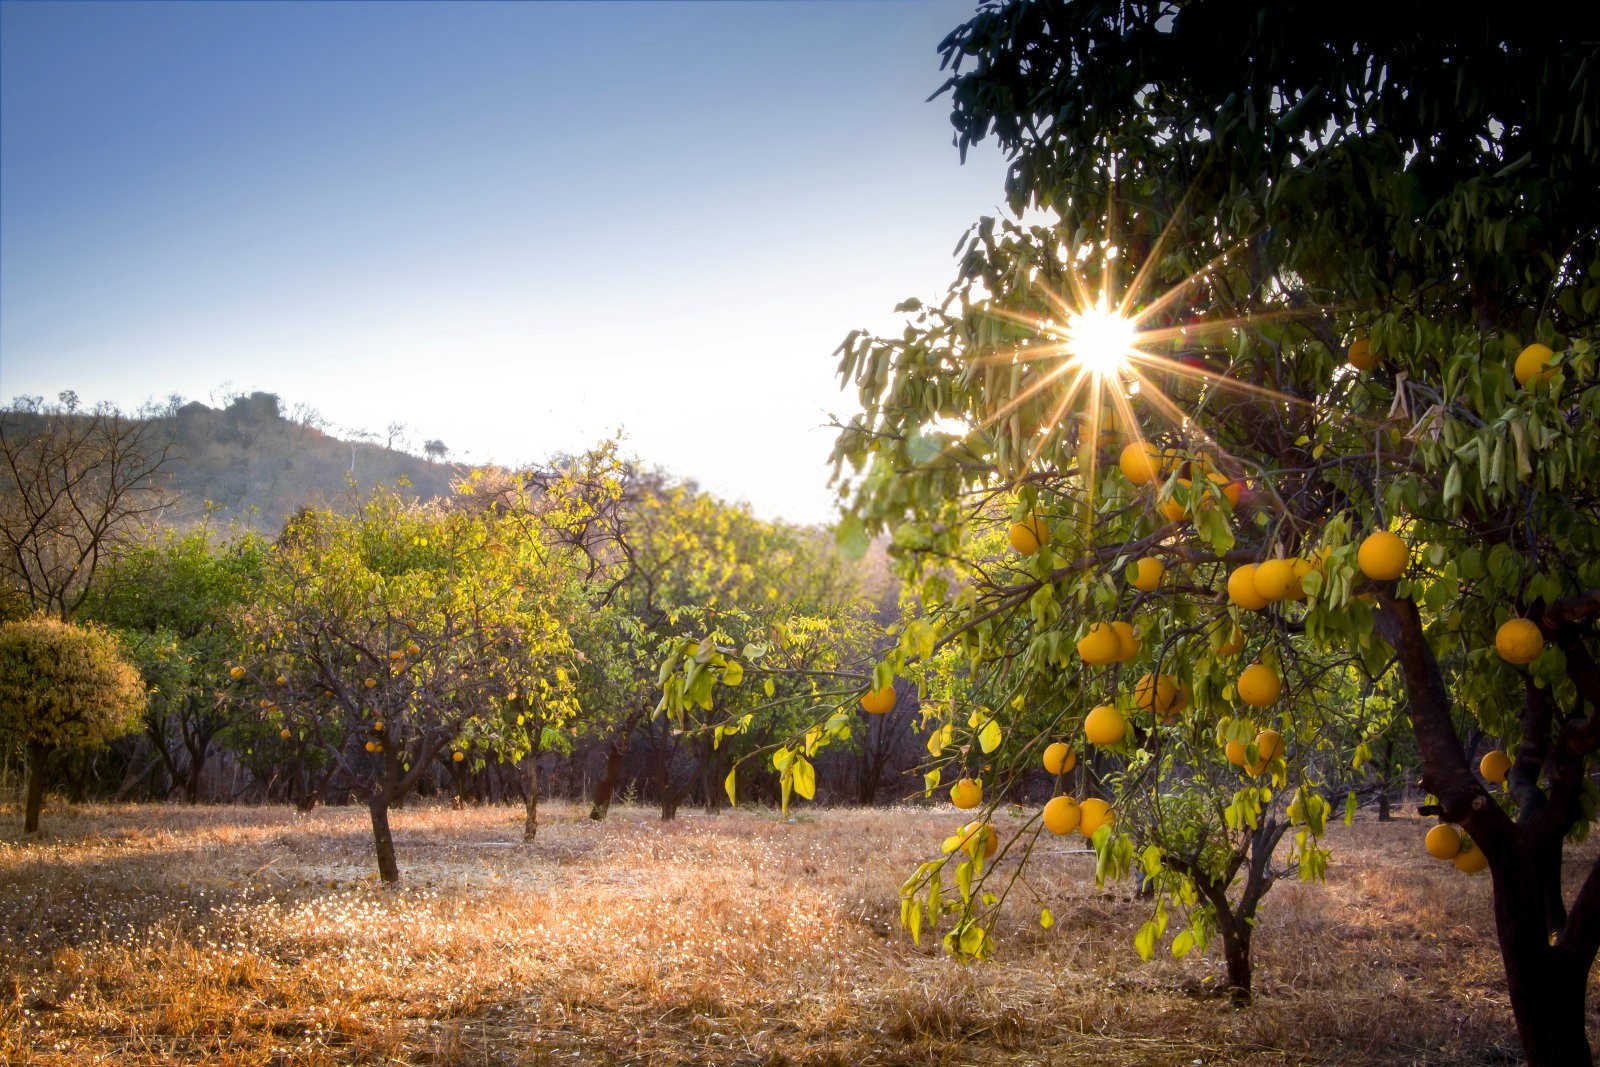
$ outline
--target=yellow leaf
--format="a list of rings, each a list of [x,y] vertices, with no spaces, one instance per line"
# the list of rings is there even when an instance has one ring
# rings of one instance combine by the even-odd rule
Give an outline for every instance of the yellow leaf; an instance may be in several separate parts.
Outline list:
[[[805,799],[810,800],[814,798],[815,792],[815,777],[813,765],[807,760],[803,758],[796,758],[792,768],[794,779],[794,791]]]
[[[992,753],[1002,742],[1002,733],[996,721],[991,719],[980,732],[978,738],[981,750],[986,754]]]

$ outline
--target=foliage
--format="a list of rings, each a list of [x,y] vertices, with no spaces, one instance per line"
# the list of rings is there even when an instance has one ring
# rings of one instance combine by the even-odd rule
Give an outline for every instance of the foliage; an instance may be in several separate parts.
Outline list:
[[[62,747],[94,747],[132,729],[145,702],[145,692],[137,671],[128,662],[116,636],[92,624],[72,624],[41,615],[0,625],[0,729],[21,737],[25,744],[50,749]]]

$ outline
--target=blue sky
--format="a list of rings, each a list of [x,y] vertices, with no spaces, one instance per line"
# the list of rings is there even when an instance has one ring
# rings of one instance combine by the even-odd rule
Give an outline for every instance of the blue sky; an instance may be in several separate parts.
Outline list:
[[[935,44],[975,8],[975,0],[792,2],[405,4],[367,3],[4,3],[0,24],[0,397],[75,391],[128,406],[174,393],[208,402],[228,391],[262,389],[317,408],[335,427],[375,430],[402,420],[416,439],[440,437],[462,458],[517,464],[581,448],[621,427],[632,452],[770,516],[817,522],[829,518],[827,414],[852,411],[854,397],[839,390],[830,353],[852,327],[892,328],[897,300],[941,293],[954,272],[950,252],[969,223],[1000,208],[1003,162],[990,150],[959,164],[943,100],[924,102],[942,80]]]

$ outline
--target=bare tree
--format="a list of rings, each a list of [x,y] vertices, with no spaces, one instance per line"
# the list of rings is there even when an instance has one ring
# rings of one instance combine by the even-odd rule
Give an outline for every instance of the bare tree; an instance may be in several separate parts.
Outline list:
[[[424,449],[426,454],[430,461],[440,461],[448,455],[449,449],[441,439],[431,439],[425,442]]]
[[[403,451],[407,440],[408,425],[400,421],[392,421],[387,425],[385,433],[386,441],[385,450],[395,450],[397,442]]]
[[[143,520],[169,504],[161,475],[171,456],[171,443],[159,423],[129,418],[108,404],[80,413],[64,394],[61,406],[18,405],[0,411],[0,573],[8,584],[24,592],[33,610],[48,612],[66,621],[78,609],[102,560]]]

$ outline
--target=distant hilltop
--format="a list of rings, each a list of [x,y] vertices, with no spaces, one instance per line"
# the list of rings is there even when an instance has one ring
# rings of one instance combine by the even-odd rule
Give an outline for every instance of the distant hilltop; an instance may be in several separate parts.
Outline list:
[[[448,450],[439,440],[425,442],[422,456],[404,450],[404,428],[394,424],[385,436],[342,438],[328,432],[316,411],[302,405],[286,416],[278,395],[259,391],[234,396],[220,409],[175,397],[163,407],[148,406],[132,417],[152,423],[173,446],[172,458],[164,467],[165,479],[176,500],[162,518],[170,525],[186,526],[203,518],[210,507],[213,524],[235,522],[268,535],[276,534],[290,515],[304,506],[325,506],[343,510],[375,485],[408,482],[407,493],[426,499],[449,494],[452,484],[472,468],[447,462]],[[30,420],[41,418],[21,402],[0,413],[9,431],[26,431]]]

